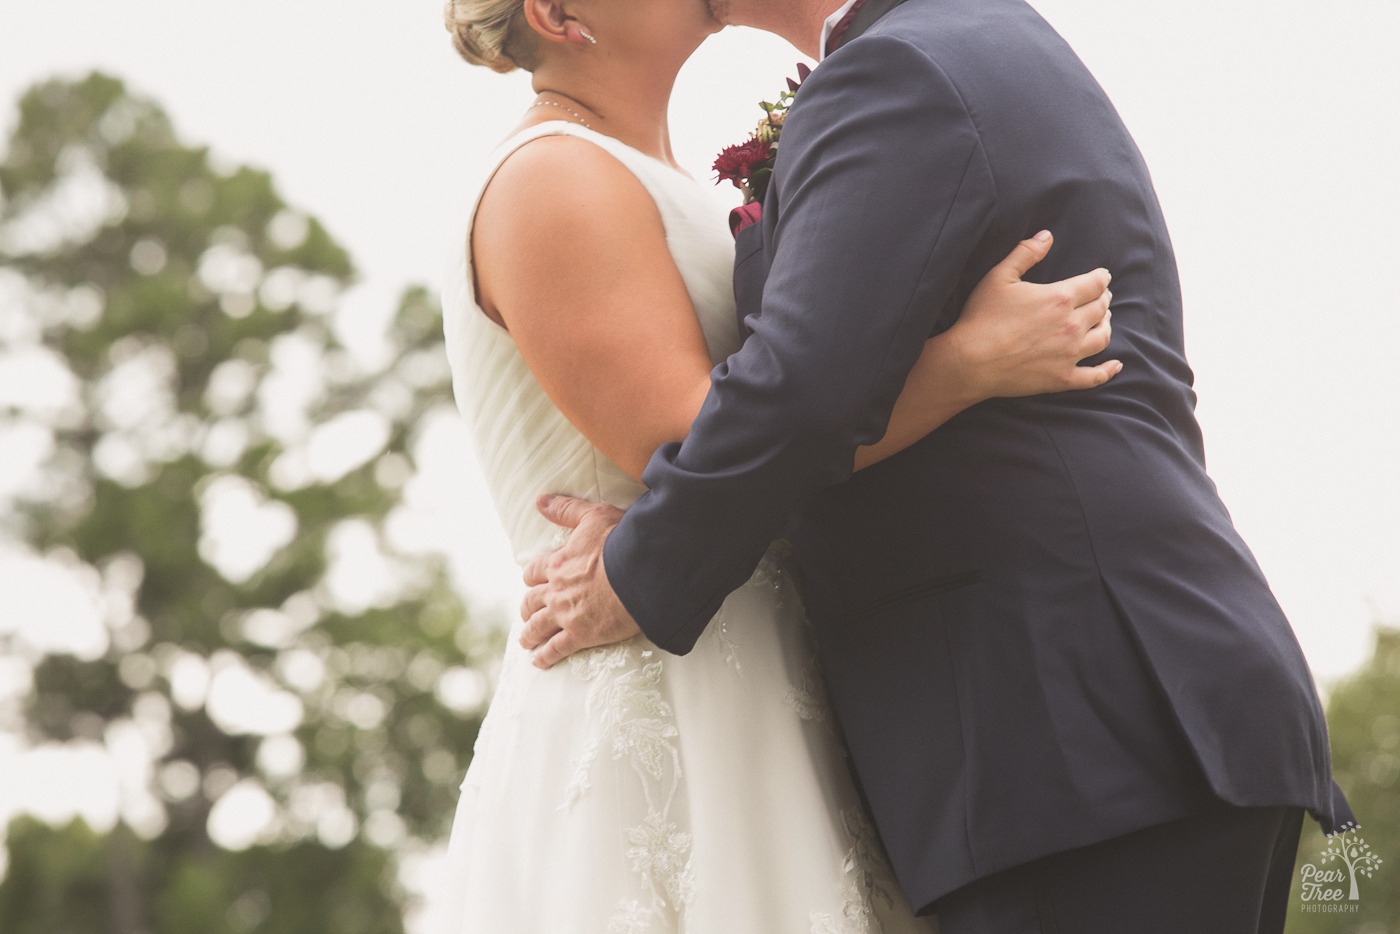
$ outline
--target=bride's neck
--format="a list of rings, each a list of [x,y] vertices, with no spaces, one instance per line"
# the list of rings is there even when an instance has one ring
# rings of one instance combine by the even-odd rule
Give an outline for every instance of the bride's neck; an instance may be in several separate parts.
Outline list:
[[[579,110],[592,128],[658,159],[674,164],[668,125],[668,111],[671,94],[679,67],[663,69],[621,69],[602,62],[598,67],[538,68],[531,83],[541,99],[554,100]],[[558,118],[560,114],[556,112],[550,118]]]

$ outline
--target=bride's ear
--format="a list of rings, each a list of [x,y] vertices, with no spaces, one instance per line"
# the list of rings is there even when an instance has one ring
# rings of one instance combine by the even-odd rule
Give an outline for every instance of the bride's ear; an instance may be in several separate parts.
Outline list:
[[[544,41],[568,45],[591,45],[596,43],[590,32],[576,17],[571,14],[563,0],[525,0],[523,7],[524,15],[531,29]]]

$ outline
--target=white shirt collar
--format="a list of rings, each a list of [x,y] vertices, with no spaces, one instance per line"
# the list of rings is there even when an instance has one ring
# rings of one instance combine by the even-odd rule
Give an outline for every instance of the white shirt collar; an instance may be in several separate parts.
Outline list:
[[[847,0],[844,4],[827,18],[824,25],[820,41],[818,61],[824,60],[826,47],[829,39],[836,26],[855,4],[858,0]]]

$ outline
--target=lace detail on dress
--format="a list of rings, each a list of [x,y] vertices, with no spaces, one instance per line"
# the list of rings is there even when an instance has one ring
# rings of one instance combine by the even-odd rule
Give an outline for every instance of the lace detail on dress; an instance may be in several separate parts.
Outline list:
[[[580,678],[589,684],[584,711],[593,730],[575,763],[562,808],[573,807],[591,787],[590,773],[606,742],[614,761],[628,761],[639,780],[647,811],[642,823],[626,831],[628,864],[652,893],[652,903],[649,907],[632,898],[621,902],[609,922],[609,933],[642,934],[664,913],[681,911],[693,894],[694,881],[690,858],[692,839],[670,815],[682,778],[674,713],[659,688],[665,665],[640,638],[626,642],[581,653],[568,662]]]
[[[899,902],[894,894],[896,884],[890,867],[876,836],[863,811],[856,809],[842,810],[842,822],[852,843],[842,866],[844,875],[841,892],[843,903],[839,917],[825,912],[813,912],[811,916],[811,934],[878,934],[883,929],[880,916],[895,909]]]
[[[771,589],[774,595],[776,608],[779,612],[787,606],[786,589],[790,586],[788,570],[791,546],[786,540],[780,539],[774,541],[762,558],[748,584],[750,586],[761,586]]]
[[[681,907],[689,901],[694,888],[694,880],[689,861],[692,842],[691,834],[680,831],[676,823],[667,819],[664,814],[648,814],[645,822],[627,833],[632,871],[640,873],[652,888],[664,892],[672,906]]]
[[[742,666],[738,656],[737,644],[729,628],[728,614],[722,605],[719,611],[711,623],[721,650],[725,663],[736,673],[741,672]]]
[[[817,659],[813,656],[804,668],[798,685],[790,687],[784,699],[786,704],[803,720],[824,724],[828,723],[828,704],[825,684],[821,675]]]
[[[754,572],[744,586],[770,589],[775,595],[775,611],[779,612],[786,606],[785,588],[789,586],[785,566],[786,559],[790,553],[790,545],[784,540],[777,540],[763,556]],[[729,627],[729,613],[723,604],[706,630],[706,634],[713,632],[726,664],[736,673],[742,672],[742,664],[739,657],[738,642]]]
[[[648,934],[652,929],[652,924],[657,918],[657,912],[643,906],[637,899],[628,899],[623,901],[610,920],[607,929],[607,934]]]

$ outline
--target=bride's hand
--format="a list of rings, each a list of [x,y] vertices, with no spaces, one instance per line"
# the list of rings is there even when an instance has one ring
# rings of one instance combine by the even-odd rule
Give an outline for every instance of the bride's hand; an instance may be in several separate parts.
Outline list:
[[[1088,367],[1079,362],[1107,350],[1111,337],[1109,271],[1100,269],[1056,283],[1040,284],[1023,281],[1025,274],[1048,254],[1053,241],[1048,231],[1018,244],[1017,248],[986,275],[969,297],[955,326],[928,342],[918,365],[952,369],[964,397],[976,401],[998,397],[1015,397],[1096,387],[1108,381],[1123,368],[1115,359]]]

